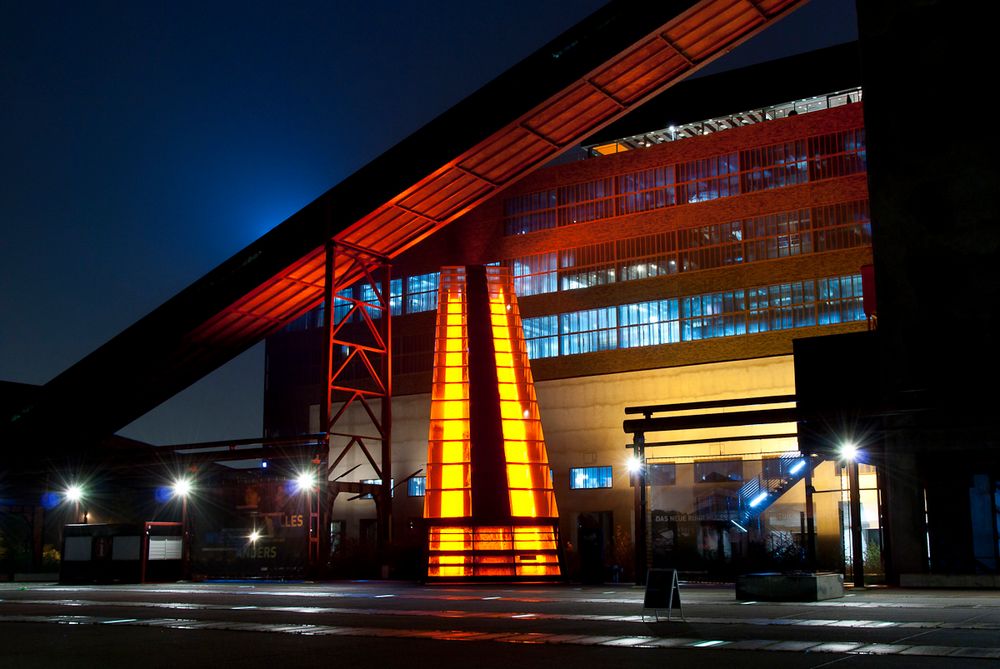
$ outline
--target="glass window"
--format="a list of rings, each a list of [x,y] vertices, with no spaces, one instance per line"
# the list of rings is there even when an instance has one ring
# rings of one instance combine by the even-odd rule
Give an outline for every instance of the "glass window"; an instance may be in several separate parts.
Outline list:
[[[688,341],[746,334],[744,291],[740,290],[680,298],[681,332],[681,340]]]
[[[437,308],[439,272],[407,277],[407,299],[406,313],[416,313],[434,310]]]
[[[390,311],[392,316],[399,316],[402,312],[402,278],[390,279]],[[367,281],[360,284],[360,295],[363,302],[374,305],[378,303],[378,299],[372,286]],[[373,319],[377,319],[381,317],[381,310],[373,308],[368,308],[370,314]]]
[[[426,477],[422,476],[414,476],[407,481],[407,491],[409,497],[421,497],[425,496]]]
[[[619,306],[620,348],[640,347],[680,342],[678,307],[678,299],[671,299]]]
[[[558,327],[558,315],[540,317],[523,319],[522,323],[529,359],[559,356]]]
[[[555,227],[557,198],[555,189],[513,197],[504,201],[504,219],[505,235],[519,235]]]
[[[382,483],[380,479],[363,479],[360,483],[369,484],[379,485]],[[373,496],[370,494],[365,494],[358,499],[373,499]],[[394,479],[392,479],[391,482],[394,488]],[[394,489],[391,493],[392,496],[394,496]]]
[[[560,340],[561,354],[565,355],[585,353],[604,350],[609,350],[617,348],[617,309],[613,307],[587,310],[560,315]]]
[[[862,280],[860,274],[818,280],[818,296],[817,300],[818,322],[822,325],[864,320]]]
[[[703,461],[694,463],[694,472],[695,482],[718,482],[739,481],[743,481],[743,462],[740,460],[720,460],[716,461]]]
[[[510,263],[514,284],[514,291],[517,296],[525,296],[553,292],[557,291],[557,256],[554,252],[513,259]]]
[[[612,487],[612,466],[599,466],[595,467],[570,468],[570,489],[587,489],[608,488]]]
[[[675,485],[676,479],[676,465],[672,463],[659,463],[657,464],[648,464],[648,481],[649,485],[657,485],[662,486],[671,485]]]

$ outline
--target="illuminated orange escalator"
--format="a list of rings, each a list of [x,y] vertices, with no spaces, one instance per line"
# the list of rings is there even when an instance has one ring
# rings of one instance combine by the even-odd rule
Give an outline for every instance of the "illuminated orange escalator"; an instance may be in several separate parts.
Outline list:
[[[428,533],[428,577],[451,579],[503,578],[530,579],[558,577],[561,573],[558,556],[558,515],[536,399],[517,304],[506,267],[442,268],[438,310],[425,505]]]

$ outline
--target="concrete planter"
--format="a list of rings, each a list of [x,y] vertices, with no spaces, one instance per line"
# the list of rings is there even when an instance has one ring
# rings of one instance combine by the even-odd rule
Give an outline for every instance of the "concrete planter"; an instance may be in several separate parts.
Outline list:
[[[736,599],[741,600],[780,601],[817,601],[844,597],[843,574],[827,573],[800,573],[796,574],[760,573],[738,576],[736,583]]]

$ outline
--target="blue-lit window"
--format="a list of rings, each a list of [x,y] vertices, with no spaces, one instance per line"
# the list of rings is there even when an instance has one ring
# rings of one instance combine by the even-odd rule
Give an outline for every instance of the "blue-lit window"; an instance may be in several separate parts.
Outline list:
[[[680,298],[680,308],[682,321],[681,330],[681,340],[688,341],[745,334],[746,325],[744,314],[744,291],[740,290]]]
[[[815,286],[812,280],[749,289],[747,293],[748,312],[747,319],[748,332],[753,333],[812,326],[816,324],[815,303]]]
[[[613,307],[602,308],[580,311],[560,315],[560,340],[561,354],[568,355],[614,349],[618,347],[617,334],[617,309]]]
[[[720,460],[718,461],[703,461],[694,463],[694,476],[695,482],[730,482],[743,480],[743,464],[742,460]]]
[[[354,299],[354,287],[348,287],[337,292],[334,302],[334,322],[338,325],[348,314],[353,305],[350,300]],[[321,315],[320,321],[323,320]]]
[[[678,299],[670,299],[619,306],[619,348],[641,347],[680,342],[679,314]]]
[[[363,479],[360,483],[368,484],[381,485],[381,479]],[[358,499],[373,499],[373,496],[370,494],[365,494]],[[394,479],[392,479],[391,482],[393,489],[394,487]],[[394,490],[392,490],[390,495],[394,497]]]
[[[570,468],[570,489],[587,489],[612,488],[612,466],[598,466],[594,467]]]
[[[529,359],[559,356],[558,317],[554,315],[531,318],[525,318],[522,323]]]
[[[434,310],[437,308],[439,280],[439,272],[407,277],[407,291],[406,312],[410,314]]]
[[[862,280],[860,274],[818,280],[818,300],[817,307],[819,324],[823,325],[864,320]]]
[[[390,282],[390,311],[392,316],[397,316],[402,314],[402,279],[392,279]],[[374,289],[368,282],[360,284],[360,294],[361,298],[365,303],[373,305],[379,303]],[[369,312],[372,318],[376,319],[381,317],[381,310],[373,308],[369,308]]]
[[[518,297],[553,292],[557,291],[557,256],[555,252],[514,259],[510,262],[514,284],[515,293]]]
[[[421,497],[425,496],[426,477],[422,476],[414,476],[407,481],[407,492],[409,497]]]

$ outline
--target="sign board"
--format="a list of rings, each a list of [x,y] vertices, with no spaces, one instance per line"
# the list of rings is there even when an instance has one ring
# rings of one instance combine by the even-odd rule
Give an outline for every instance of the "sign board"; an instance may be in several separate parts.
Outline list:
[[[674,610],[683,617],[679,589],[679,579],[676,569],[650,568],[647,573],[643,609],[653,609],[658,621],[657,611],[667,610],[667,619],[669,621]]]

